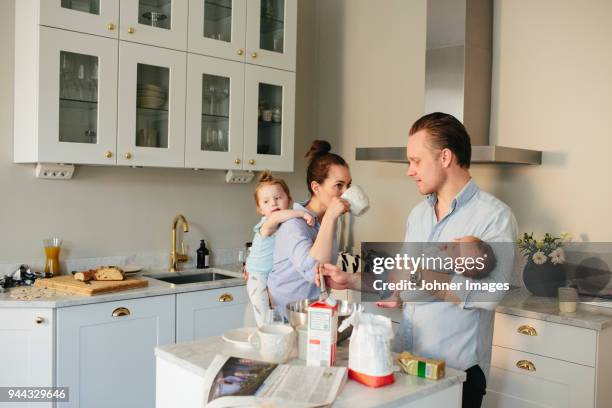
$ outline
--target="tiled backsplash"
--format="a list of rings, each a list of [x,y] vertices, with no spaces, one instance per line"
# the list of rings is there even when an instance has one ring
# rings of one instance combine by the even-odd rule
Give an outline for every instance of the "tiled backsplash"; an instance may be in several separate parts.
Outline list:
[[[169,266],[170,253],[140,253],[140,254],[113,256],[95,258],[63,259],[60,254],[60,270],[64,273],[68,273],[71,271],[80,271],[104,265],[136,265],[141,266],[146,270],[167,270]],[[218,265],[226,265],[238,262],[238,251],[244,249],[241,247],[236,248],[231,248],[211,250],[211,266]],[[32,260],[25,260],[21,262],[5,263],[0,263],[0,275],[10,274],[17,270],[21,264],[28,264],[33,271],[42,271],[44,267],[44,258]],[[183,269],[194,268],[196,264],[195,257],[190,255],[187,263],[180,264]]]

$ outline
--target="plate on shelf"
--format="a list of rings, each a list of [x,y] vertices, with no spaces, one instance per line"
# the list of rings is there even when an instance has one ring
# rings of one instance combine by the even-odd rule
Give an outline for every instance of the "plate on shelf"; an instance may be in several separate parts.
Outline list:
[[[252,347],[248,340],[250,335],[257,331],[257,327],[249,327],[245,328],[241,328],[228,330],[223,333],[222,337],[224,341],[228,342],[240,347],[248,348]]]
[[[127,274],[135,273],[141,271],[142,271],[143,267],[142,266],[132,265],[124,265],[119,267]]]

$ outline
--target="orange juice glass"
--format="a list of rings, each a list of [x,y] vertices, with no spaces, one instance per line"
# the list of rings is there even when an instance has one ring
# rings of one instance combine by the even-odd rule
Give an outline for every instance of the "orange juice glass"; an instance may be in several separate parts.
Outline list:
[[[62,240],[58,238],[51,238],[43,240],[46,258],[45,263],[45,273],[50,273],[54,276],[60,275],[59,264],[59,257]]]

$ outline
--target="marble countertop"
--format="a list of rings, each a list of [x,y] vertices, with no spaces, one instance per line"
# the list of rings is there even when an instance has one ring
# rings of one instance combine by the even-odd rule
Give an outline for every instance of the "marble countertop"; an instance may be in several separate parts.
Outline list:
[[[46,289],[42,291],[34,287],[18,287],[12,288],[0,294],[0,307],[7,308],[55,308],[139,298],[205,290],[245,285],[242,274],[236,271],[235,267],[229,266],[210,267],[207,271],[233,276],[233,278],[215,281],[184,284],[177,285],[147,277],[150,274],[160,274],[171,276],[202,273],[202,270],[188,270],[175,273],[170,273],[164,270],[144,270],[136,274],[131,274],[128,276],[146,279],[149,283],[147,287],[91,296],[68,294],[55,290]],[[27,294],[30,289],[42,297],[24,300],[14,298],[15,293],[23,291]]]
[[[557,298],[536,297],[526,293],[516,288],[508,294],[495,310],[500,313],[530,318],[568,325],[595,330],[603,330],[612,326],[612,309],[610,308],[588,305],[579,303],[575,313],[564,313],[559,311],[558,302]]]
[[[370,388],[349,379],[334,403],[332,407],[381,406],[406,404],[465,381],[466,377],[465,372],[446,367],[446,376],[438,381],[430,380],[408,375],[401,372],[395,373],[395,383],[381,388]],[[217,353],[245,358],[260,359],[256,350],[249,347],[240,347],[226,342],[219,337],[212,337],[207,339],[164,346],[155,349],[156,356],[181,367],[203,378],[207,368]],[[337,360],[338,366],[348,366],[348,346],[344,345],[338,348]],[[305,364],[305,361],[295,358],[288,364]]]

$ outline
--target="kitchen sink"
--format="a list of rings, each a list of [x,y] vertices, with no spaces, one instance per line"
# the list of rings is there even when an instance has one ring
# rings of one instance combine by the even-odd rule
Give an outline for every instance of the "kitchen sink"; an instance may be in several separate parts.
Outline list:
[[[148,276],[154,279],[174,284],[184,284],[204,282],[215,281],[227,279],[232,279],[235,277],[217,273],[212,272],[210,273],[203,273],[186,275],[170,276]]]

